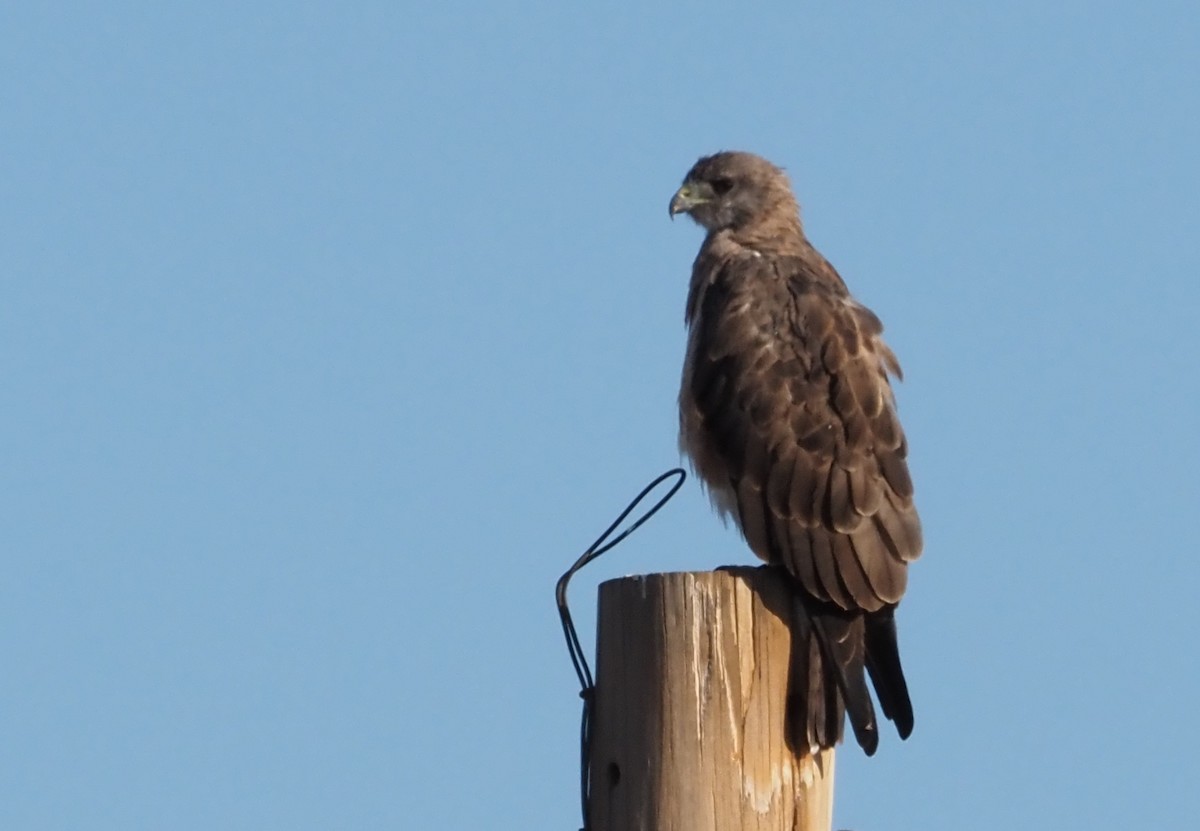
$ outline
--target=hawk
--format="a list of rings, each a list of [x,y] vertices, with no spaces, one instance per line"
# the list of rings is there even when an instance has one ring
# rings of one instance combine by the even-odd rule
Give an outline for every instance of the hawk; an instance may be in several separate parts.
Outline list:
[[[805,237],[796,200],[784,171],[761,157],[744,152],[721,152],[698,160],[670,202],[670,216],[685,212],[707,231],[693,266],[685,313],[688,339],[680,396],[680,444],[723,517],[732,517],[755,555],[784,569],[794,591],[791,608],[793,643],[788,694],[788,738],[798,750],[832,747],[840,740],[846,713],[859,744],[869,756],[878,748],[878,727],[865,676],[869,674],[884,714],[906,739],[913,728],[913,711],[899,656],[894,613],[906,587],[907,564],[920,554],[923,541],[906,460],[907,444],[896,413],[889,376],[902,376],[897,359],[881,338],[881,320],[852,297],[841,277]]]

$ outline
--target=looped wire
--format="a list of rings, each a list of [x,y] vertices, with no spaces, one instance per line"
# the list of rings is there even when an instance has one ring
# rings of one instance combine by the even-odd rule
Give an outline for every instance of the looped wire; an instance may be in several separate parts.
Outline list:
[[[581,788],[582,831],[590,831],[589,807],[590,791],[589,761],[595,685],[593,677],[570,614],[567,598],[567,590],[570,579],[582,568],[623,541],[648,520],[674,496],[686,479],[686,472],[680,468],[675,468],[662,474],[646,485],[611,524],[559,579],[556,586],[556,602],[571,659],[581,687],[580,697],[583,701],[581,728],[580,782]],[[659,500],[627,528],[610,541],[607,540],[645,498],[661,484],[673,477],[677,479]]]

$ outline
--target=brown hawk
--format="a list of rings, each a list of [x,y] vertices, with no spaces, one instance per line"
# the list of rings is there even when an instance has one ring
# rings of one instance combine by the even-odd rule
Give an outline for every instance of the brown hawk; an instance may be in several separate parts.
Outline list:
[[[865,676],[869,673],[883,712],[905,739],[913,728],[913,712],[899,657],[894,612],[906,586],[907,564],[919,555],[923,541],[906,460],[907,444],[897,416],[888,374],[900,377],[899,363],[881,338],[882,326],[876,315],[852,298],[842,278],[805,237],[796,201],[783,171],[761,157],[741,152],[722,152],[698,160],[670,202],[670,214],[686,213],[708,231],[693,267],[686,308],[689,335],[680,396],[681,444],[722,515],[733,517],[755,555],[785,569],[795,589],[792,616],[793,648],[788,696],[789,739],[798,750],[832,746],[840,740],[846,712],[858,742],[869,756],[878,746],[878,730]]]

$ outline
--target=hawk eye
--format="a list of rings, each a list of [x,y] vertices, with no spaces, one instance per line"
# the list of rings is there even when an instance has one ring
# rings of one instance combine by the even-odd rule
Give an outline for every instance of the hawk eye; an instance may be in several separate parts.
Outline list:
[[[726,194],[733,188],[733,181],[725,177],[718,177],[711,180],[711,185],[715,194],[721,196]]]

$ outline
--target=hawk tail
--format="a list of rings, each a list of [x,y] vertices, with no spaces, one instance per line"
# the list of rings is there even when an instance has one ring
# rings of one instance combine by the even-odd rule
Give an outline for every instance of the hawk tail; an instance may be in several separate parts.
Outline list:
[[[865,615],[865,638],[866,666],[885,716],[895,724],[902,739],[906,739],[911,734],[914,723],[913,710],[900,660],[893,606]]]
[[[792,649],[787,707],[787,719],[793,748],[804,752],[813,747],[832,747],[841,739],[844,716],[848,715],[857,743],[871,756],[878,746],[878,731],[874,710],[866,681],[867,642],[864,615],[859,612],[847,612],[828,606],[818,606],[797,593],[792,600]]]

